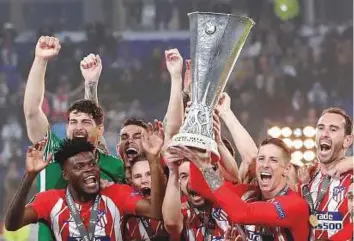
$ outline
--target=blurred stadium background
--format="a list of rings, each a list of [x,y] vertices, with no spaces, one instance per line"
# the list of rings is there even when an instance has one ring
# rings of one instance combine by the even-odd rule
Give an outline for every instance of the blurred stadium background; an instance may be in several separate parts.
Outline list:
[[[99,54],[103,60],[103,71],[99,86],[99,100],[106,110],[105,135],[110,150],[114,155],[120,126],[125,118],[133,116],[147,120],[162,119],[166,110],[170,87],[169,76],[164,63],[164,49],[179,48],[183,58],[189,57],[188,11],[207,11],[244,14],[254,18],[256,24],[237,64],[236,69],[226,88],[232,99],[232,109],[241,122],[257,141],[267,134],[285,139],[295,150],[293,158],[311,162],[314,158],[313,129],[321,110],[329,106],[341,106],[352,116],[353,112],[353,0],[134,0],[0,0],[0,107],[1,113],[0,127],[0,224],[9,201],[21,181],[24,164],[24,153],[29,143],[27,138],[22,107],[25,83],[33,57],[33,51],[39,35],[57,35],[62,43],[61,55],[49,65],[46,80],[46,94],[43,108],[50,120],[54,132],[61,136],[65,135],[65,111],[70,101],[83,96],[83,82],[79,68],[80,59],[91,52]],[[31,226],[29,235],[26,230],[18,237],[5,240],[36,240],[35,231]],[[0,232],[0,241],[4,238]]]

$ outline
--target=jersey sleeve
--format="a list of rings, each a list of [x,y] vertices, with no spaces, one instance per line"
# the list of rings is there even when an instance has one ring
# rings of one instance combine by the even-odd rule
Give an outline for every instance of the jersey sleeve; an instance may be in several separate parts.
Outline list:
[[[37,193],[32,199],[25,207],[29,207],[33,209],[37,215],[37,221],[42,220],[44,220],[48,222],[50,221],[50,215],[51,209],[52,209],[55,202],[55,198],[56,196],[55,191],[51,190],[52,191],[48,191]]]
[[[134,190],[133,188],[128,185],[122,184],[115,184],[106,188],[102,193],[107,195],[112,198],[115,203],[120,210],[125,214],[129,214],[136,215],[136,207],[138,202],[143,199],[141,195],[135,191]]]
[[[215,198],[210,188],[206,182],[202,174],[198,168],[192,163],[190,165],[190,179],[191,189],[198,193],[202,196],[214,202],[216,202]],[[255,197],[259,195],[259,190],[253,186],[251,185],[239,184],[235,185],[230,182],[225,182],[224,185],[227,188],[231,189],[233,193],[237,195],[243,199],[244,200],[254,199]]]
[[[226,212],[233,223],[244,224],[264,225],[286,227],[290,228],[297,222],[306,222],[309,215],[309,211],[306,202],[296,194],[292,193],[291,194],[277,197],[273,202],[263,201],[259,201],[248,203],[244,202],[241,198],[226,186],[225,185],[217,189],[213,194],[219,206]]]

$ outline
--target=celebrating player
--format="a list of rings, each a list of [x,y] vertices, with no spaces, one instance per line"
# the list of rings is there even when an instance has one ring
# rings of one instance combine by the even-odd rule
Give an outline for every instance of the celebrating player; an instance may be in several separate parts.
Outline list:
[[[27,206],[25,201],[32,183],[39,172],[49,165],[51,158],[43,162],[43,155],[44,141],[35,148],[29,148],[26,161],[26,170],[23,182],[14,197],[7,212],[5,225],[8,230],[16,230],[28,224],[43,220],[49,223],[56,240],[123,240],[120,225],[120,220],[123,215],[132,214],[152,218],[161,218],[161,206],[163,193],[161,194],[157,183],[153,182],[152,192],[157,193],[149,200],[143,199],[128,186],[121,184],[114,184],[102,190],[99,188],[100,170],[94,152],[94,146],[84,139],[67,139],[60,146],[55,155],[57,162],[61,164],[63,178],[69,183],[65,189],[51,190],[39,193]],[[147,141],[152,151],[160,148],[152,142]],[[148,160],[152,162],[158,160],[155,155],[154,160]],[[151,135],[145,138],[152,138]]]
[[[224,182],[221,175],[212,167],[209,153],[201,153],[195,150],[191,150],[186,147],[181,146],[175,150],[190,160],[201,170],[202,176],[201,178],[200,173],[195,167],[191,168],[191,181],[193,189],[207,197],[214,200],[227,214],[229,218],[233,223],[245,225],[248,237],[248,240],[267,240],[270,238],[277,241],[284,240],[307,240],[310,232],[308,222],[309,211],[306,202],[288,187],[286,179],[287,172],[290,166],[290,152],[285,143],[279,139],[271,138],[262,142],[257,155],[256,164],[256,174],[259,187],[261,191],[261,201],[246,203],[240,197],[245,194],[236,186],[231,188]],[[205,181],[211,190],[207,191],[202,184]]]
[[[99,56],[89,55],[81,62],[81,69],[82,73],[85,78],[85,97],[91,99],[75,101],[67,110],[68,122],[66,132],[67,138],[82,138],[86,139],[95,146],[95,154],[98,159],[98,164],[102,172],[101,178],[117,182],[124,180],[124,168],[121,160],[109,155],[97,148],[98,145],[102,138],[104,128],[103,123],[103,111],[97,104],[97,85],[102,67]],[[58,55],[61,47],[58,39],[54,37],[43,36],[38,39],[35,51],[35,58],[29,74],[24,99],[24,111],[28,136],[32,143],[36,143],[46,137],[47,141],[44,154],[46,157],[56,149],[62,141],[51,132],[48,120],[41,108],[44,96],[45,88],[45,74],[47,65],[49,61]],[[40,173],[39,182],[38,186],[40,191],[44,191],[54,188],[60,189],[65,187],[66,183],[61,176],[60,164],[56,163],[54,158],[50,164]],[[52,240],[52,235],[47,225],[40,223],[38,239],[45,241]]]
[[[350,222],[350,217],[348,207],[346,204],[347,194],[353,175],[351,170],[341,175],[339,179],[331,178],[327,173],[339,163],[343,162],[346,152],[352,143],[352,120],[341,108],[330,108],[323,111],[317,125],[316,138],[317,158],[319,162],[317,170],[308,184],[303,184],[300,189],[301,194],[306,200],[310,206],[311,210],[310,222],[313,228],[312,239],[328,239]]]
[[[162,220],[149,219],[144,217],[130,215],[125,217],[122,224],[123,226],[123,236],[124,240],[169,240],[169,236],[164,227]],[[131,175],[131,184],[135,190],[137,190],[143,197],[147,199],[151,199],[151,180],[152,178],[149,163],[144,154],[141,154],[133,159],[130,169]]]

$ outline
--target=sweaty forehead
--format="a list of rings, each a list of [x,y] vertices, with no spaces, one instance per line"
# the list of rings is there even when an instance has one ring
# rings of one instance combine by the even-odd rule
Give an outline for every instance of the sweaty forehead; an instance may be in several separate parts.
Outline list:
[[[318,122],[318,125],[323,125],[328,126],[333,125],[341,127],[344,127],[345,123],[345,121],[344,117],[338,114],[332,113],[327,113],[320,117],[320,118]]]
[[[141,133],[144,129],[142,127],[135,125],[130,125],[123,127],[120,132],[120,135],[126,134],[129,135],[133,135],[139,133]]]

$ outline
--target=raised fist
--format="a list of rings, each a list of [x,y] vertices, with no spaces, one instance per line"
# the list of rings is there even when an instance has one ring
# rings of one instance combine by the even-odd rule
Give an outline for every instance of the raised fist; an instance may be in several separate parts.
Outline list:
[[[165,53],[166,65],[171,77],[178,77],[182,78],[183,59],[180,54],[178,50],[179,49],[169,49],[171,50],[166,50]]]
[[[100,56],[92,53],[87,56],[83,58],[83,59],[80,63],[80,68],[83,78],[84,76],[85,82],[93,82],[98,83],[101,74],[102,68],[102,62]]]
[[[41,36],[38,41],[36,47],[35,52],[35,56],[44,60],[48,61],[58,55],[59,52],[61,48],[61,46],[58,38],[47,36]]]

